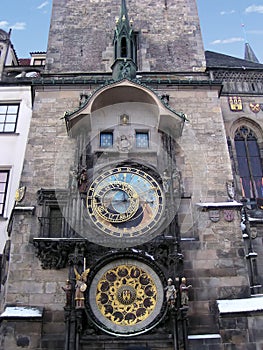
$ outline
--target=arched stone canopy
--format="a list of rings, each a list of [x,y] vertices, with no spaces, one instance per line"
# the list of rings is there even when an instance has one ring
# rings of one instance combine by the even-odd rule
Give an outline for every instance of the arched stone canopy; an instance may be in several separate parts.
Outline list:
[[[96,91],[76,112],[65,114],[65,118],[69,134],[74,137],[78,132],[79,128],[85,128],[90,131],[92,114],[96,114],[96,112],[104,108],[108,109],[111,106],[126,103],[133,103],[149,105],[153,109],[156,111],[157,118],[155,127],[163,131],[176,137],[181,135],[183,125],[185,120],[184,116],[172,110],[169,106],[165,105],[155,93],[147,87],[126,79],[121,81],[104,86]]]

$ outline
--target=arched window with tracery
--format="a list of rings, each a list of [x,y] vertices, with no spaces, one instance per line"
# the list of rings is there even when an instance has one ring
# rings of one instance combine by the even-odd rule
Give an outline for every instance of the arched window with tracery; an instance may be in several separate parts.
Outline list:
[[[253,130],[246,126],[242,125],[236,130],[234,139],[238,165],[240,180],[241,184],[242,196],[248,198],[263,198],[263,177],[261,161],[257,137]]]
[[[127,57],[127,42],[126,37],[122,37],[121,42],[121,57]]]

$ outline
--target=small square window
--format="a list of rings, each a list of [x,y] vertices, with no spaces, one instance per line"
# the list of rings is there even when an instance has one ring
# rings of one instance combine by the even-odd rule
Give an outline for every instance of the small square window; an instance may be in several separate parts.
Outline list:
[[[148,148],[149,146],[149,133],[147,132],[136,132],[136,147],[139,148]]]
[[[45,58],[35,58],[33,61],[33,65],[38,66],[44,66],[45,64]]]
[[[15,132],[16,130],[17,120],[19,109],[19,104],[1,104],[0,107],[0,132]]]
[[[113,146],[113,132],[101,132],[100,135],[100,147],[105,148],[109,148]]]

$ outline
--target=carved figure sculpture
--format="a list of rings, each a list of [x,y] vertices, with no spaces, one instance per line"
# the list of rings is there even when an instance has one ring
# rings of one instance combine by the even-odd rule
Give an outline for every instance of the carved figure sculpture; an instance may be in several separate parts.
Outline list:
[[[167,281],[168,284],[167,285],[165,288],[166,294],[166,300],[169,306],[175,307],[174,306],[174,305],[176,301],[177,295],[177,291],[174,284],[172,283],[173,281],[170,277]]]
[[[62,288],[65,292],[66,296],[66,302],[65,306],[68,307],[72,306],[71,305],[72,291],[72,286],[69,279],[68,281],[67,279],[66,284],[66,286],[62,286]]]
[[[81,275],[78,272],[74,266],[75,278],[76,276],[75,295],[75,307],[78,308],[84,308],[84,303],[85,299],[84,294],[87,288],[87,284],[86,284],[88,273],[89,275],[90,270],[89,268],[83,271]]]
[[[189,302],[188,290],[192,287],[192,285],[188,285],[187,287],[186,283],[186,279],[184,276],[181,281],[180,287],[181,301],[181,305],[184,306],[188,306]]]
[[[80,174],[78,178],[78,187],[80,194],[86,194],[87,192],[87,186],[88,178],[86,169],[83,169]]]

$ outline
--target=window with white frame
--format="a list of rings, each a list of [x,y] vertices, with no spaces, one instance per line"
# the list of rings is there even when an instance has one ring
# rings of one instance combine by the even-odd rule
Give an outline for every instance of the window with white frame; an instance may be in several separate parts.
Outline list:
[[[10,104],[6,104],[0,103],[0,133],[14,133],[16,130],[18,116],[19,108],[19,104],[13,104],[15,103]]]
[[[3,216],[6,202],[6,198],[8,185],[9,175],[9,170],[0,170],[0,216]]]
[[[46,62],[45,58],[34,58],[33,63],[33,65],[38,66],[44,66],[45,64],[45,60]]]

